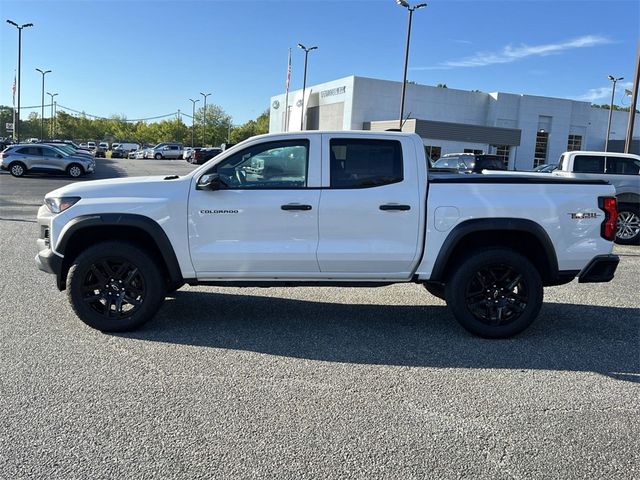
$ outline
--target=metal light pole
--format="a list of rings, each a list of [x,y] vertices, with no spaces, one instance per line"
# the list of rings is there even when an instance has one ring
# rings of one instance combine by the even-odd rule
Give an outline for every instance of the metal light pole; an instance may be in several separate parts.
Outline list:
[[[205,147],[206,127],[206,113],[207,97],[211,95],[211,93],[207,93],[207,94],[200,92],[200,94],[204,97],[203,118],[203,141],[202,145],[203,149]]]
[[[198,100],[200,99],[189,99],[192,103],[192,118],[191,139],[191,146],[193,149],[194,145],[194,138],[195,118],[195,103],[200,101]]]
[[[51,70],[48,70],[44,71],[38,68],[34,69],[42,74],[42,89],[41,116],[41,129],[40,140],[44,140],[44,105],[45,85],[45,76],[47,73],[51,73]]]
[[[630,153],[635,120],[635,114],[638,98],[638,94],[640,78],[640,40],[637,47],[636,63],[634,75],[634,83],[633,85],[631,102],[629,108],[629,113],[624,152],[626,153]]]
[[[406,42],[404,66],[401,99],[400,113],[399,124],[399,128],[402,129],[404,112],[405,95],[406,91],[407,74],[408,58],[409,54],[410,40],[412,21],[412,17],[413,11],[428,6],[425,2],[411,7],[409,3],[404,0],[396,0],[397,4],[407,9],[409,13],[408,20],[407,38]]]
[[[54,121],[54,97],[58,95],[58,93],[54,93],[46,92],[48,93],[46,94],[50,96],[51,106],[51,113],[50,120],[51,124],[50,127],[50,131],[51,139],[55,138],[54,137],[54,131],[53,127]]]
[[[23,28],[32,27],[33,25],[32,23],[28,23],[19,25],[15,22],[11,20],[7,19],[6,22],[14,26],[18,29],[18,61],[17,80],[18,102],[17,108],[18,112],[17,119],[14,126],[14,136],[17,142],[20,140],[19,133],[20,113],[21,93],[21,36]]]
[[[604,151],[607,152],[611,126],[612,116],[613,107],[616,84],[618,81],[623,80],[623,77],[616,78],[609,74],[607,78],[613,82],[612,94],[611,98],[609,115],[608,120],[607,132],[605,140],[605,146]]]
[[[57,102],[54,101],[54,118],[53,131],[53,135],[55,138],[57,131]]]
[[[304,71],[303,76],[303,81],[302,102],[301,121],[300,130],[302,131],[304,128],[305,106],[304,102],[305,100],[306,81],[308,53],[313,50],[317,49],[319,47],[315,46],[308,48],[302,44],[298,42],[297,46],[305,51]]]

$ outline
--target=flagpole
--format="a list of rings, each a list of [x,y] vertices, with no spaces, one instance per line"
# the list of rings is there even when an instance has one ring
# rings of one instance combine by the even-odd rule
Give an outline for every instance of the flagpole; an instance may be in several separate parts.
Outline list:
[[[288,99],[290,79],[291,71],[291,48],[289,48],[288,62],[287,75],[286,85],[285,104],[284,132],[288,132],[288,118],[289,114],[288,103]]]

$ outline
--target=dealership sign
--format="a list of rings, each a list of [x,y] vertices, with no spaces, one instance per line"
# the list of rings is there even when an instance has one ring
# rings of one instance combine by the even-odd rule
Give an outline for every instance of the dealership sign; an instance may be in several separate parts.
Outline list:
[[[326,90],[320,92],[320,97],[323,98],[330,96],[332,96],[341,94],[345,93],[346,87],[347,86],[340,86],[342,87],[338,87]]]

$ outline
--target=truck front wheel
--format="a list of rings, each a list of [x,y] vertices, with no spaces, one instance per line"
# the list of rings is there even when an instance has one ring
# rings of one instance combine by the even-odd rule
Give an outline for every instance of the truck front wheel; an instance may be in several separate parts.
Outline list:
[[[460,264],[444,288],[447,303],[458,322],[467,330],[476,335],[487,338],[508,338],[525,330],[536,318],[542,305],[543,297],[542,281],[537,270],[528,259],[513,250],[504,248],[496,248],[474,253]]]
[[[83,252],[72,262],[67,278],[67,291],[72,308],[82,321],[93,328],[106,332],[120,332],[135,329],[152,318],[164,301],[166,285],[161,271],[152,257],[133,244],[119,241],[105,241],[89,248]]]
[[[618,209],[617,228],[616,238],[615,242],[619,244],[628,245],[640,245],[640,209],[633,205],[625,204],[620,204]]]

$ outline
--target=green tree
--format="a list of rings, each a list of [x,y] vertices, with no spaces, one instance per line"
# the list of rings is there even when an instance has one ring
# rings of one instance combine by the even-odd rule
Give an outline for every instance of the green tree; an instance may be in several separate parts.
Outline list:
[[[259,116],[255,120],[251,120],[240,126],[233,128],[231,135],[231,139],[232,143],[238,143],[253,136],[268,133],[269,129],[269,110],[267,109]]]

